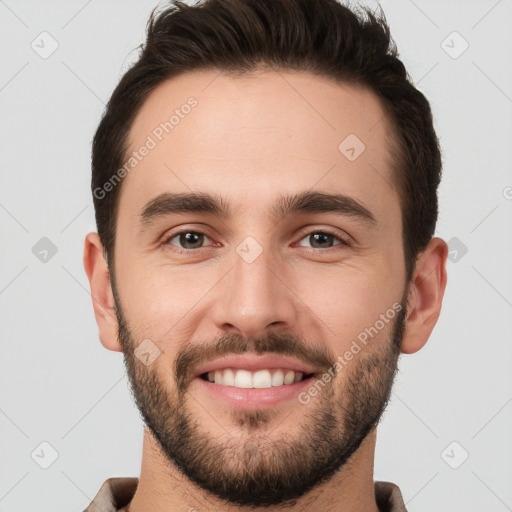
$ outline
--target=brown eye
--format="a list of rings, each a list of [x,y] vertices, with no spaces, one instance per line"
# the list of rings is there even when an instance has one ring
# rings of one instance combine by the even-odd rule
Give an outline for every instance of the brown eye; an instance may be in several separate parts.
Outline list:
[[[308,234],[300,240],[308,240],[311,248],[316,249],[329,249],[334,246],[341,245],[348,245],[348,243],[340,237],[334,234],[327,231],[315,231]],[[333,243],[336,239],[339,243]],[[301,242],[299,245],[304,246]]]
[[[187,250],[191,250],[195,249],[202,248],[204,241],[209,238],[201,232],[191,231],[181,231],[183,232],[176,233],[167,239],[166,243],[173,245],[177,245],[178,249]],[[173,243],[174,239],[178,242]]]

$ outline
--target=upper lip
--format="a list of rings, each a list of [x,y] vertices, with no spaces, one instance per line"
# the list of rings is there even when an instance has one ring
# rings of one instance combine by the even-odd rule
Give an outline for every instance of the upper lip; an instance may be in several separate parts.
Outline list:
[[[213,360],[200,365],[195,369],[194,378],[208,372],[227,368],[240,369],[245,369],[251,371],[255,371],[274,368],[287,369],[305,373],[305,374],[314,373],[315,369],[311,366],[299,360],[289,357],[285,357],[272,354],[259,355],[255,354],[244,354],[242,355],[232,355]]]

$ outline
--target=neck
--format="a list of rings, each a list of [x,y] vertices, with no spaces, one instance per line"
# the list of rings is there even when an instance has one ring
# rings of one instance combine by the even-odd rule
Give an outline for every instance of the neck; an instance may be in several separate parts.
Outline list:
[[[198,511],[249,512],[268,512],[270,507],[251,508],[230,504],[204,491],[182,474],[163,454],[157,442],[146,428],[145,428],[141,472],[137,489],[129,508],[129,512],[141,512],[148,510],[155,512],[169,512],[175,510]],[[271,511],[304,512],[309,511],[313,508],[324,512],[357,512],[363,510],[367,512],[379,512],[375,498],[373,476],[373,464],[377,431],[373,430],[365,439],[349,461],[327,482],[318,486],[302,497],[297,499],[292,506],[272,506]]]

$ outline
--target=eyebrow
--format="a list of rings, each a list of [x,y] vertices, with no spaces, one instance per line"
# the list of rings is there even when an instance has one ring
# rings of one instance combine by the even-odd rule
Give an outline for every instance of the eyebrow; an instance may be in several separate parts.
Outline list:
[[[345,195],[324,193],[316,191],[305,191],[300,193],[280,197],[272,206],[270,210],[270,217],[272,221],[277,222],[292,214],[307,213],[332,213],[337,215],[354,217],[370,227],[378,223],[372,212],[355,199]],[[160,218],[172,214],[200,213],[213,215],[227,220],[233,216],[230,204],[221,197],[207,193],[193,192],[189,193],[163,193],[148,202],[143,208],[139,216],[141,225],[145,227]]]

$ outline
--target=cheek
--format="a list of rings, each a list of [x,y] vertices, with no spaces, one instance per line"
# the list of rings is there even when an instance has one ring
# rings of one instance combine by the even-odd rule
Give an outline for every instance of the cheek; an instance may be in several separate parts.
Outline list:
[[[360,333],[373,326],[401,295],[397,269],[393,267],[391,256],[373,253],[360,258],[349,258],[338,265],[308,261],[297,263],[284,263],[276,270],[288,287],[275,284],[281,299],[289,301],[297,311],[300,325],[294,326],[304,335],[316,335],[330,345],[333,352],[342,353]],[[133,254],[119,263],[118,274],[118,286],[124,309],[133,331],[146,338],[165,343],[166,350],[173,353],[199,331],[208,332],[212,323],[211,310],[229,291],[223,289],[227,281],[221,282],[230,266],[218,262],[193,265],[174,265],[163,263],[161,259]]]
[[[295,281],[300,284],[297,295],[302,298],[310,314],[317,319],[317,326],[324,334],[326,339],[333,340],[330,344],[334,354],[343,354],[351,345],[354,340],[369,340],[378,342],[389,335],[391,322],[396,313],[393,308],[400,296],[396,282],[391,279],[387,273],[368,268],[347,265],[338,271],[333,271],[332,267],[315,273],[314,279],[304,277],[304,281],[300,277]],[[385,317],[383,321],[381,315]]]
[[[162,341],[172,339],[182,341],[190,336],[191,322],[193,318],[202,307],[209,292],[218,280],[217,273],[207,269],[191,268],[187,269],[183,266],[172,267],[169,265],[155,264],[148,261],[144,263],[124,261],[122,272],[120,268],[118,286],[124,309],[133,329],[148,338]]]

